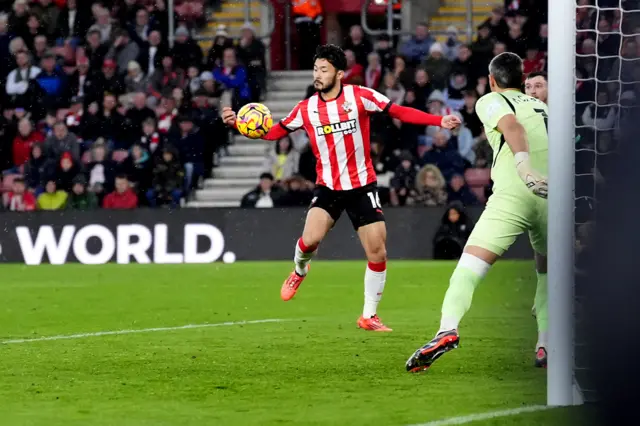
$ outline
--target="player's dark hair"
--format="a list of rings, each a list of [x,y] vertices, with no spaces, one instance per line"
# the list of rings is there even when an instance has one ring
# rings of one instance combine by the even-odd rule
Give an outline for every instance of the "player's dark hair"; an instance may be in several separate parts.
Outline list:
[[[339,46],[331,44],[325,44],[327,45],[322,45],[317,48],[316,53],[314,57],[314,62],[319,59],[325,59],[339,71],[344,71],[347,67],[347,63],[346,56],[343,50]]]
[[[489,72],[494,78],[498,87],[502,89],[506,89],[513,88],[518,89],[521,87],[523,80],[523,63],[521,58],[516,54],[509,52],[504,52],[495,57],[491,62],[489,66]]]
[[[546,72],[538,71],[534,72],[532,72],[527,76],[527,80],[532,79],[536,77],[541,77],[546,81],[548,81],[548,77]]]

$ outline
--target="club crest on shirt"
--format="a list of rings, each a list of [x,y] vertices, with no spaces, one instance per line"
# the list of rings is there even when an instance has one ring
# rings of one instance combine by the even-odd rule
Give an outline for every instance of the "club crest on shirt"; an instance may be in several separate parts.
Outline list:
[[[321,126],[316,127],[316,134],[319,136],[324,136],[332,134],[354,134],[357,130],[357,123],[355,119],[350,120]]]
[[[350,113],[352,110],[352,105],[349,101],[345,101],[342,106],[342,108],[346,113]]]

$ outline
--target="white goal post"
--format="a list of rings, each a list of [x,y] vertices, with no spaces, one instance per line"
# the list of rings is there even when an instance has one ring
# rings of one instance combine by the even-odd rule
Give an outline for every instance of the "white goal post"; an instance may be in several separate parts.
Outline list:
[[[548,0],[549,27],[548,66],[549,141],[548,250],[548,297],[549,319],[548,342],[547,404],[551,406],[567,406],[581,403],[579,392],[574,386],[574,245],[574,191],[575,141],[574,118],[575,104],[576,0]]]

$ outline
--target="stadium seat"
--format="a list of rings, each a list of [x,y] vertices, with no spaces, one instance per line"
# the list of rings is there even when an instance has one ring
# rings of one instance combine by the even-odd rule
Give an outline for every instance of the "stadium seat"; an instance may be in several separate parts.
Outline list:
[[[118,163],[119,163],[125,160],[128,156],[128,151],[124,150],[115,150],[112,155],[112,160]]]

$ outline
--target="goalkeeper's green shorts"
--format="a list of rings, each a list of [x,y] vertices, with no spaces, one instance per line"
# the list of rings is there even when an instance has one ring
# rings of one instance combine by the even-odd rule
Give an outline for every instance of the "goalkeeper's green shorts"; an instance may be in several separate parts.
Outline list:
[[[494,193],[490,196],[484,211],[473,230],[467,242],[466,246],[475,246],[483,248],[501,256],[506,252],[520,234],[528,231],[531,244],[535,252],[546,255],[547,251],[547,200],[536,196],[532,193],[509,188],[509,189]]]

